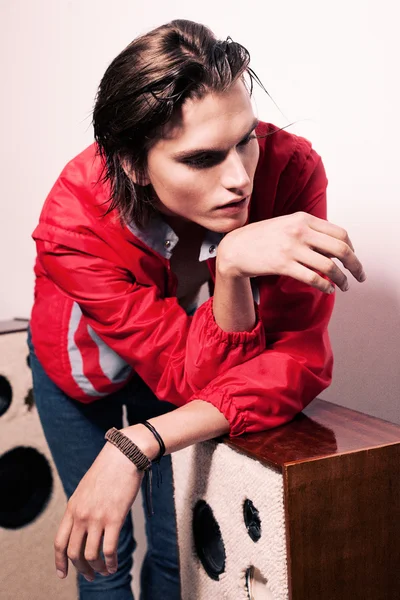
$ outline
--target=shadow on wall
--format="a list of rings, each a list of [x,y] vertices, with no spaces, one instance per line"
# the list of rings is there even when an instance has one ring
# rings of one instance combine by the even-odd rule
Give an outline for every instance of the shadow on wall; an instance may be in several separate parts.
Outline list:
[[[368,286],[368,282],[360,286],[350,281],[350,292],[343,293],[339,290],[336,294],[336,305],[329,329],[335,359],[333,383],[320,397],[329,401],[339,403],[347,407],[396,423],[400,423],[399,391],[400,387],[399,349],[400,341],[400,301],[394,289],[390,289],[387,282],[382,282],[382,288]],[[375,274],[371,274],[375,284],[380,279]]]

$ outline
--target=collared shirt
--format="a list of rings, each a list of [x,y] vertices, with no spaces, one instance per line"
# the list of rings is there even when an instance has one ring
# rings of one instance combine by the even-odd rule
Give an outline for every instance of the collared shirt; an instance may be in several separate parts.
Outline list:
[[[128,227],[133,234],[151,248],[169,260],[171,259],[174,249],[179,242],[179,238],[172,228],[166,222],[160,215],[155,215],[151,220],[145,229],[140,229],[132,222]],[[216,257],[218,246],[224,236],[223,233],[216,232],[209,230],[205,230],[204,238],[200,249],[199,262],[202,262],[208,259]]]
[[[174,249],[179,241],[179,237],[160,215],[153,217],[148,226],[144,229],[140,229],[133,223],[129,225],[129,229],[137,238],[141,239],[144,243],[169,260],[171,259]],[[201,246],[199,256],[199,263],[217,256],[217,250],[219,245],[225,234],[209,230],[205,230],[205,234]],[[253,277],[251,284],[254,301],[259,305],[259,290],[255,279]],[[185,309],[188,315],[193,315],[198,306],[198,297],[195,302]]]
[[[172,228],[166,222],[161,215],[154,215],[145,229],[140,229],[133,222],[128,226],[129,230],[139,239],[151,248],[169,260],[171,259],[174,249],[179,242],[179,238]],[[205,230],[205,234],[201,246],[199,256],[199,263],[217,256],[217,250],[219,245],[225,234],[209,230]],[[260,302],[258,286],[255,278],[251,278],[251,284],[254,301],[258,304]],[[185,309],[188,315],[193,315],[198,306],[198,299]]]
[[[172,228],[166,222],[161,215],[154,215],[145,229],[138,228],[133,222],[128,227],[131,232],[148,246],[169,260],[171,259],[174,249],[179,242],[179,238]],[[216,257],[218,246],[225,234],[209,230],[205,230],[204,237],[201,246],[199,256],[199,263]],[[193,315],[197,309],[199,304],[199,293],[196,298],[189,306],[183,308],[189,316]],[[258,303],[258,290],[252,285],[254,298]]]

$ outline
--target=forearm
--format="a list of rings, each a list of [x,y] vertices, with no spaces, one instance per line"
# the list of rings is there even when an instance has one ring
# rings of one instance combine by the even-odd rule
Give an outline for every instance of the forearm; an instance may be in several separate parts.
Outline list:
[[[155,428],[163,439],[166,449],[166,455],[193,444],[220,436],[229,431],[229,423],[218,409],[208,402],[200,400],[195,400],[183,406],[163,415],[148,420]],[[145,426],[138,424],[123,429],[123,433],[128,436],[152,461],[158,455],[159,445],[153,435]]]
[[[232,255],[227,253],[221,243],[216,264],[216,277],[213,301],[213,311],[214,317],[219,327],[226,332],[231,332],[250,331],[254,328],[256,321],[256,317],[250,279],[249,277],[243,277],[238,275],[233,267],[233,259]]]

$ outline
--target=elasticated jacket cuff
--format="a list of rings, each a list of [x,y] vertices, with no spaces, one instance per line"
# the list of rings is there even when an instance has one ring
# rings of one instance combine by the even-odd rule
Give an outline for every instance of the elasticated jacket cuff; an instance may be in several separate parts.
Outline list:
[[[246,433],[246,411],[238,409],[228,394],[215,386],[212,383],[197,394],[191,397],[190,401],[197,400],[207,401],[218,409],[224,416],[230,424],[229,437],[236,437]]]
[[[250,345],[254,345],[261,348],[265,348],[265,337],[263,324],[260,317],[258,304],[254,303],[256,318],[256,323],[251,331],[231,332],[226,332],[220,328],[215,319],[213,311],[213,297],[211,297],[198,309],[193,318],[192,328],[196,328],[195,321],[198,313],[202,310],[201,321],[206,323],[207,330],[203,339],[213,344],[220,343],[225,343],[231,346],[238,346],[243,344]]]

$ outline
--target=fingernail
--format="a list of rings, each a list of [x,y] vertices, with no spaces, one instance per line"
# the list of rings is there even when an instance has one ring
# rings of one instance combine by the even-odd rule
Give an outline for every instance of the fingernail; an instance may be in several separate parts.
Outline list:
[[[359,279],[359,281],[364,282],[366,279],[366,275],[364,271],[363,271],[360,276]]]
[[[117,570],[116,568],[108,568],[109,575],[110,574],[115,574]]]
[[[56,570],[56,572],[57,576],[61,579],[63,579],[65,576],[64,572],[63,572],[60,570]]]
[[[335,292],[335,288],[332,286],[331,285],[328,289],[328,293],[331,294]]]
[[[346,282],[343,288],[343,291],[348,291],[349,287],[349,283],[347,282]]]
[[[90,577],[86,575],[83,575],[85,579],[89,582],[91,582],[95,579],[92,577]]]

